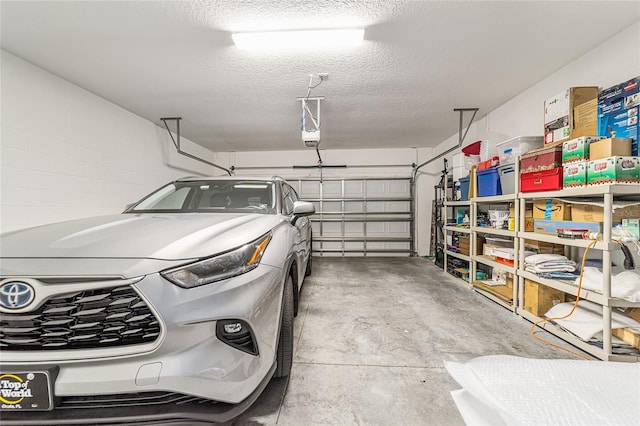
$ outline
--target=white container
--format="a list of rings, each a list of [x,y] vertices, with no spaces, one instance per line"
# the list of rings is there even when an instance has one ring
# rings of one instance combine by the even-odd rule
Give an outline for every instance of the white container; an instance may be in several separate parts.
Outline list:
[[[464,166],[467,171],[471,170],[471,167],[475,165],[476,167],[480,161],[480,155],[470,155],[464,157]]]
[[[499,157],[505,157],[509,154],[514,157],[516,156],[520,156],[532,150],[544,147],[544,136],[520,136],[499,143],[496,145]]]

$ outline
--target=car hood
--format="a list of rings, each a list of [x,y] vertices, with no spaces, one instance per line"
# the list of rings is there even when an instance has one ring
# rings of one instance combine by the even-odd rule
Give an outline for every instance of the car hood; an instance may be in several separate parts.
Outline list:
[[[0,236],[0,256],[4,259],[8,258],[53,259],[91,259],[148,259],[172,261],[200,258],[227,251],[256,239],[276,226],[282,218],[275,215],[219,213],[184,213],[180,214],[122,214],[82,219],[58,223],[5,233]]]

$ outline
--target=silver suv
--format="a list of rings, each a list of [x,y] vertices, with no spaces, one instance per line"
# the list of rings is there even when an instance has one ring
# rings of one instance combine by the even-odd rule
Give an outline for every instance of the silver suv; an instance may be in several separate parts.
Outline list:
[[[157,422],[182,420],[225,421],[238,415],[253,403],[272,377],[287,376],[291,368],[293,348],[293,318],[297,312],[298,296],[304,277],[311,273],[311,229],[308,217],[315,212],[312,203],[299,201],[295,190],[280,178],[215,178],[186,178],[164,186],[127,209],[123,214],[75,220],[0,234],[0,405],[3,424],[86,423],[141,421]]]

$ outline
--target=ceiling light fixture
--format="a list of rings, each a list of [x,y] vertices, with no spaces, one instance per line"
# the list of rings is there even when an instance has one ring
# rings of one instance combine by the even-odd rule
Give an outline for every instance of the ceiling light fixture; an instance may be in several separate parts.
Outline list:
[[[295,48],[329,47],[352,46],[357,45],[362,42],[364,34],[364,29],[334,29],[332,30],[314,30],[292,31],[255,32],[249,33],[233,33],[232,37],[236,45],[240,49],[262,49]]]

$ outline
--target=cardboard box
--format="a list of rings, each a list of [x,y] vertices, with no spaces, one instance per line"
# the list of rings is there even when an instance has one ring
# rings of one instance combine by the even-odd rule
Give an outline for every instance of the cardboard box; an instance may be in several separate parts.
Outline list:
[[[496,260],[496,256],[494,255],[493,254],[493,249],[496,247],[486,243],[483,245],[482,254],[483,256],[491,260]]]
[[[603,135],[608,137],[629,138],[633,139],[631,156],[638,156],[638,141],[640,137],[640,122],[639,118],[640,100],[640,77],[636,77],[608,88],[601,91],[598,97],[598,134]]]
[[[640,183],[640,157],[610,157],[602,160],[589,161],[587,173],[587,186],[605,183],[628,184],[636,184]]]
[[[458,240],[459,242],[459,253],[466,255],[470,255],[470,236],[460,236]],[[484,237],[479,237],[479,235],[476,239],[476,249],[474,254],[479,254],[483,253],[483,246],[485,241]]]
[[[584,136],[570,140],[563,143],[562,152],[562,163],[564,164],[572,162],[577,162],[589,160],[590,150],[590,143],[606,138],[603,136]]]
[[[557,229],[573,229],[586,230],[592,232],[602,232],[603,223],[591,222],[559,221],[538,219],[534,219],[534,232],[537,233],[553,235],[557,235]]]
[[[631,156],[631,139],[627,138],[607,138],[591,143],[590,148],[590,161],[598,160],[615,156]]]
[[[627,308],[622,312],[626,315],[640,322],[640,308]]]
[[[565,301],[565,293],[561,291],[538,283],[530,280],[525,280],[524,297],[524,309],[529,312],[537,316],[542,317],[554,306]]]
[[[559,220],[571,220],[571,205],[563,202],[551,199],[542,199],[540,200],[534,200],[533,207],[533,218],[536,219]]]
[[[617,337],[622,340],[626,343],[640,350],[640,332],[637,332],[631,329],[625,328],[619,329],[612,329],[612,335]]]
[[[598,87],[593,86],[589,87],[574,87],[566,90],[544,101],[544,145],[555,144],[582,136],[596,135],[598,131]]]
[[[582,187],[586,186],[587,182],[587,171],[588,161],[580,161],[582,162],[563,164],[563,188]]]
[[[596,205],[586,204],[573,204],[571,211],[571,220],[581,222],[604,222],[604,208]],[[623,221],[623,219],[629,219],[640,218],[640,205],[633,205],[622,208],[618,208],[613,211],[612,223],[619,223]]]
[[[535,240],[525,240],[524,244],[525,246],[525,250],[537,252],[539,254],[564,254],[564,245],[551,243]]]

